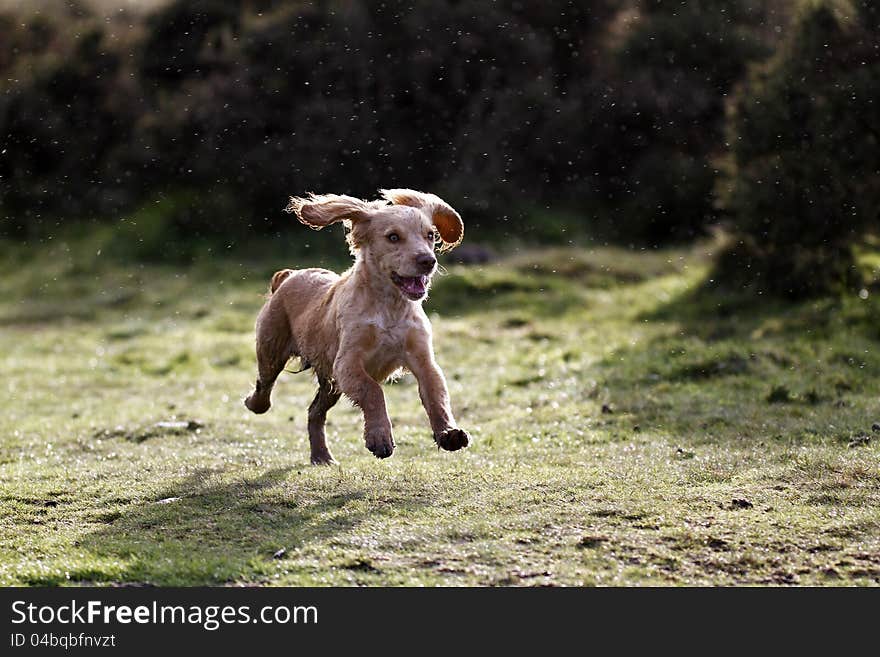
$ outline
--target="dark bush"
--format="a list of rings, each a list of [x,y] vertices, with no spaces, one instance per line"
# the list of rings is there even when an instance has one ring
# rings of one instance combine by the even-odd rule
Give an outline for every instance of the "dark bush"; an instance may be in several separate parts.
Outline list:
[[[726,205],[736,218],[737,242],[720,262],[718,279],[779,295],[797,297],[819,294],[859,282],[851,248],[870,227],[878,228],[880,211],[880,112],[876,99],[880,82],[880,48],[876,8],[867,0],[855,3],[817,2],[805,6],[789,39],[773,59],[754,73],[737,95],[730,128],[733,153],[731,176],[724,191]]]
[[[714,161],[723,151],[724,103],[727,93],[744,73],[749,63],[766,55],[768,49],[757,27],[767,14],[762,2],[714,0],[691,3],[648,0],[642,3],[641,14],[620,44],[612,49],[607,94],[592,122],[596,151],[597,186],[619,230],[633,240],[655,244],[690,239],[703,233],[707,225],[717,220],[713,190],[718,171]]]
[[[235,17],[212,10],[214,3],[175,2],[155,18],[137,68],[155,85],[155,110],[143,124],[142,141],[162,156],[161,167],[193,185],[232,189],[253,226],[270,229],[289,219],[278,210],[288,194],[331,189],[365,197],[390,184],[428,189],[453,198],[472,226],[497,225],[504,216],[528,210],[572,185],[572,161],[557,152],[567,146],[571,126],[557,120],[560,106],[572,104],[566,95],[584,94],[591,59],[580,52],[613,12],[609,2],[571,3],[557,0],[527,11],[517,2],[469,3],[417,0],[413,2],[351,3],[340,6],[296,3],[277,5],[257,15],[241,12]],[[158,45],[169,41],[176,45],[167,52]],[[181,34],[186,34],[186,47],[178,43]]]
[[[146,86],[160,88],[178,84],[189,78],[198,78],[209,74],[217,63],[212,56],[214,52],[222,51],[238,32],[241,4],[240,0],[191,0],[183,2],[176,1],[157,11],[147,22],[147,36],[141,50],[139,68]]]
[[[132,180],[123,180],[121,172],[115,171],[112,163],[117,152],[126,149],[131,136],[136,113],[131,105],[125,84],[120,78],[120,56],[105,47],[103,30],[86,24],[74,42],[31,54],[27,67],[21,68],[0,97],[0,130],[3,154],[0,158],[0,179],[3,183],[0,233],[21,234],[91,211],[109,212],[119,207],[118,190],[134,184]],[[43,24],[42,31],[53,37],[54,25]]]
[[[448,197],[467,218],[469,229],[526,232],[526,239],[565,239],[575,231],[557,226],[560,217],[579,217],[585,224],[603,216],[619,238],[653,243],[690,238],[716,217],[711,195],[717,177],[714,159],[723,148],[722,120],[725,97],[748,63],[762,54],[761,12],[750,1],[685,3],[654,0],[522,1],[390,0],[383,2],[271,2],[267,0],[171,0],[151,16],[98,19],[73,2],[69,12],[0,20],[0,38],[13,48],[0,54],[0,155],[0,233],[26,235],[52,230],[57,223],[98,216],[115,222],[164,195],[191,198],[195,206],[167,205],[167,219],[182,239],[231,238],[288,227],[290,218],[280,211],[290,193],[330,191],[369,196],[384,185],[423,188]],[[546,227],[530,227],[542,217],[549,217]]]

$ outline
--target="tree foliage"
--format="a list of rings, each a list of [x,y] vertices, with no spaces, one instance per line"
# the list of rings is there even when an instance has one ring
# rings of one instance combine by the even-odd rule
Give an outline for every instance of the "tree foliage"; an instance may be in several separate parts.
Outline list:
[[[810,2],[805,5],[787,42],[767,64],[753,73],[736,97],[731,123],[732,171],[723,191],[724,201],[735,218],[739,241],[720,263],[720,278],[770,292],[794,297],[821,293],[858,281],[851,248],[870,227],[877,228],[880,215],[880,107],[876,98],[880,82],[880,44],[877,31],[878,13],[872,1],[855,2]]]
[[[388,185],[422,188],[453,198],[471,226],[526,227],[535,208],[551,207],[593,223],[609,216],[606,226],[627,240],[655,243],[693,237],[717,217],[711,194],[718,175],[712,161],[723,148],[724,99],[751,61],[764,55],[766,41],[760,29],[765,4],[746,0],[687,3],[654,0],[520,1],[392,0],[381,2],[226,0],[172,0],[147,17],[127,16],[109,23],[83,9],[0,20],[0,36],[14,45],[14,57],[0,52],[0,151],[0,233],[33,234],[82,216],[123,217],[158,199],[172,233],[198,236],[276,230],[289,219],[279,211],[289,193],[332,191],[367,196]]]

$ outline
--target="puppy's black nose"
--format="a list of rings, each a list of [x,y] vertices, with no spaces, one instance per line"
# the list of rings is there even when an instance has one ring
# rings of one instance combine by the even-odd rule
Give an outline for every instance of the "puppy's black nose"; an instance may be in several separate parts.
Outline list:
[[[421,268],[426,272],[431,271],[437,262],[436,258],[431,254],[424,254],[417,256],[416,261],[417,265]]]

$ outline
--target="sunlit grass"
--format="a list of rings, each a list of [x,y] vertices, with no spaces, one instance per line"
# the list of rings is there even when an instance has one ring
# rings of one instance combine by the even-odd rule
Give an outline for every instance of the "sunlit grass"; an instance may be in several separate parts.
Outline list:
[[[309,467],[304,415],[314,389],[309,374],[282,374],[271,413],[254,417],[240,404],[254,377],[252,324],[271,272],[282,266],[303,266],[311,262],[207,260],[195,267],[122,265],[81,245],[35,250],[5,245],[0,282],[0,358],[7,401],[0,422],[0,582],[7,584],[360,584],[465,585],[696,584],[876,584],[880,578],[880,465],[873,423],[880,422],[880,315],[876,295],[782,307],[699,292],[709,265],[701,250],[633,253],[608,249],[521,252],[483,267],[448,266],[426,307],[434,320],[438,358],[447,375],[458,418],[476,440],[469,450],[452,454],[435,449],[410,376],[386,388],[398,449],[390,460],[378,462],[362,447],[359,413],[344,401],[329,414],[328,438],[341,467]]]

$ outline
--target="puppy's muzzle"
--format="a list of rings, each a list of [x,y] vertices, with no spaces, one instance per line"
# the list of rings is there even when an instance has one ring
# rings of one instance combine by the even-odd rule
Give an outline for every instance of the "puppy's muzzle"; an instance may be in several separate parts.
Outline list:
[[[416,265],[423,273],[428,274],[432,272],[437,263],[436,258],[431,254],[423,254],[416,257]]]

